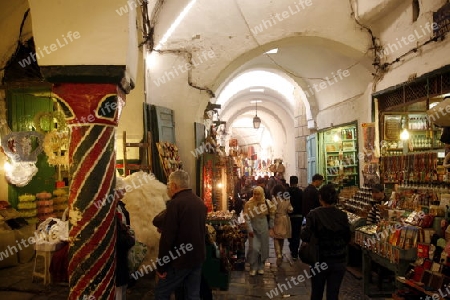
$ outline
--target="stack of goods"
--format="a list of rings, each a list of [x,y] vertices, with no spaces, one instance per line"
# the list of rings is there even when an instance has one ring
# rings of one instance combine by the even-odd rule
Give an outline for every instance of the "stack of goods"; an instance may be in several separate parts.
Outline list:
[[[28,223],[29,224],[34,224],[38,223],[36,202],[36,198],[34,195],[28,194],[24,194],[20,196],[19,195],[19,199],[18,208],[19,216],[24,218]]]
[[[379,225],[369,225],[358,228],[355,235],[355,242],[365,248],[379,255],[388,259],[393,263],[399,263],[400,260],[415,260],[417,256],[417,250],[418,244],[431,240],[430,234],[433,234],[429,231],[426,231],[417,226],[411,226],[395,222],[382,221]]]
[[[56,217],[62,219],[64,211],[65,211],[68,206],[68,195],[66,190],[64,189],[57,189],[53,191],[54,198],[53,196],[53,211]]]
[[[234,211],[216,211],[214,212],[208,212],[207,216],[207,220],[209,221],[222,220],[230,220],[234,215]]]
[[[37,213],[38,211],[37,217],[41,222],[45,220],[50,217],[54,217],[53,209],[53,205],[52,194],[44,191],[45,192],[38,193],[36,194],[37,202]]]

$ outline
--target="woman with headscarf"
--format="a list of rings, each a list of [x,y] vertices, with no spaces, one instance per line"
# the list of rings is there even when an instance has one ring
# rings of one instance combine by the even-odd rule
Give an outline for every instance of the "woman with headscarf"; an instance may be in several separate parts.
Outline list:
[[[290,196],[283,185],[276,185],[272,191],[272,198],[275,203],[276,207],[274,222],[274,228],[273,233],[271,236],[274,241],[274,246],[277,258],[276,265],[280,266],[282,262],[283,248],[284,243],[285,239],[290,238],[292,233],[291,226],[291,222],[288,213],[292,213],[293,208],[290,202]]]
[[[267,203],[264,194],[263,188],[258,186],[253,189],[253,197],[245,204],[244,211],[244,216],[246,221],[249,239],[249,245],[248,258],[250,265],[250,275],[254,276],[257,272],[260,276],[264,274],[264,264],[269,255],[269,229],[273,231],[275,206],[271,203]]]

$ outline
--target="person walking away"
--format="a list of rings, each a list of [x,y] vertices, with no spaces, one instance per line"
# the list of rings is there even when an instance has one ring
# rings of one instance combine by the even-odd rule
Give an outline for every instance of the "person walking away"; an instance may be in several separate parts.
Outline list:
[[[318,188],[322,185],[323,181],[323,176],[319,174],[315,174],[312,178],[312,182],[305,188],[303,192],[302,210],[302,214],[305,218],[311,210],[320,206]]]
[[[276,262],[277,266],[280,266],[282,262],[284,240],[291,237],[291,225],[288,213],[292,212],[293,208],[290,202],[290,198],[288,193],[283,185],[276,185],[273,189],[272,200],[276,206],[276,209],[274,221],[274,227],[272,231],[270,231],[270,235],[274,240],[274,246],[277,258]]]
[[[253,191],[253,195],[245,205],[244,210],[244,217],[246,222],[249,240],[248,258],[250,265],[250,276],[255,276],[257,272],[260,276],[264,274],[264,265],[266,260],[269,256],[269,228],[273,230],[274,223],[273,216],[274,212],[274,208],[270,207],[266,202],[263,187],[256,186]]]
[[[311,300],[322,300],[324,291],[326,284],[326,300],[338,300],[340,286],[346,271],[346,257],[347,245],[350,241],[351,236],[349,223],[347,214],[335,207],[338,199],[337,192],[332,184],[327,184],[319,190],[319,196],[321,207],[311,210],[306,219],[306,225],[301,234],[302,242],[310,242],[313,234],[317,241],[318,252],[318,258],[316,264],[321,266],[325,263],[326,268],[321,268],[320,272],[315,271],[315,275],[311,277]]]
[[[155,300],[169,300],[171,293],[181,286],[184,286],[185,296],[188,299],[200,299],[200,292],[202,265],[206,257],[205,241],[206,231],[206,222],[207,208],[201,199],[193,193],[189,187],[190,181],[189,174],[183,170],[177,170],[170,174],[167,185],[168,196],[172,199],[167,203],[166,215],[163,223],[161,227],[161,236],[159,244],[159,252],[157,262],[157,275],[159,279],[155,289]]]
[[[290,176],[290,186],[288,190],[290,197],[290,201],[293,211],[289,215],[291,225],[292,233],[290,238],[288,238],[290,251],[292,259],[295,261],[298,259],[298,254],[300,243],[300,237],[301,227],[303,219],[302,210],[302,190],[298,186],[298,176]]]

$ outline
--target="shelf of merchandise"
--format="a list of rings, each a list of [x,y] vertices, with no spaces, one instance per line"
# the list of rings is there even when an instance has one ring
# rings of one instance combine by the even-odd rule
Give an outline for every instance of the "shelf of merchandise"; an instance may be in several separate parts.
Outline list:
[[[332,153],[347,152],[356,152],[356,150],[343,150],[341,151],[325,151],[328,153]]]
[[[433,295],[436,295],[440,298],[437,298],[438,299],[442,299],[442,300],[446,299],[440,296],[438,291],[428,291],[419,285],[416,284],[410,280],[405,280],[407,279],[397,276],[396,275],[396,280],[401,283],[406,285],[419,291],[427,295],[432,297],[432,299],[436,299],[436,298],[437,297]],[[397,299],[402,299],[401,297]]]

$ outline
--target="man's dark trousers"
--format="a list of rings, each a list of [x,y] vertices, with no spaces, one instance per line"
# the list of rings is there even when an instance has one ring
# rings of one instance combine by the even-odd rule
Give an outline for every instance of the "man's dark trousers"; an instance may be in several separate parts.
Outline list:
[[[290,217],[292,233],[291,238],[288,239],[289,243],[289,246],[292,258],[296,259],[297,257],[298,259],[298,254],[300,242],[300,235],[303,218],[301,215],[295,215]]]

